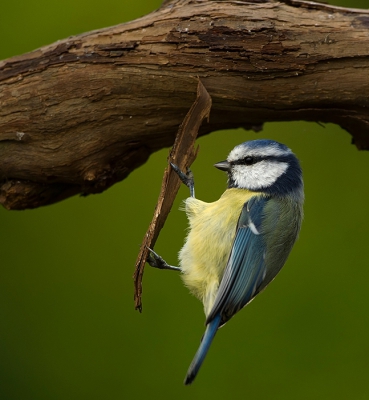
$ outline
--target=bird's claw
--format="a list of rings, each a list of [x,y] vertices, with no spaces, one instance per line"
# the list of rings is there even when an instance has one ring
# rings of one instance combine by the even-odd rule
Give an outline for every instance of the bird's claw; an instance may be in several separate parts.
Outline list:
[[[170,163],[172,167],[179,177],[180,179],[190,190],[191,197],[195,197],[194,186],[194,179],[192,171],[188,167],[186,173],[182,172],[176,164]]]
[[[148,247],[149,253],[147,259],[148,264],[153,267],[157,268],[162,269],[162,265],[166,263],[165,262],[162,258],[162,257],[158,255],[155,251]]]
[[[173,270],[180,271],[182,270],[178,267],[172,266],[166,263],[166,261],[159,255],[153,250],[151,248],[147,247],[149,251],[149,253],[146,261],[147,261],[150,266],[155,268]]]

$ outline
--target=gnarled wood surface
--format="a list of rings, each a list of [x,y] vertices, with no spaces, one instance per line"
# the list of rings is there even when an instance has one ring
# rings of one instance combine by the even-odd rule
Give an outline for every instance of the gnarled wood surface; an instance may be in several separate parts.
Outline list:
[[[24,209],[48,204],[78,193],[97,193],[123,179],[135,168],[144,163],[152,152],[172,144],[179,125],[196,97],[197,77],[202,81],[213,100],[210,123],[203,125],[200,134],[223,128],[260,126],[265,121],[298,120],[334,122],[349,130],[358,149],[369,149],[369,12],[335,7],[299,0],[273,1],[221,1],[180,0],[165,3],[161,9],[135,21],[69,38],[24,55],[0,62],[0,203],[8,209]]]

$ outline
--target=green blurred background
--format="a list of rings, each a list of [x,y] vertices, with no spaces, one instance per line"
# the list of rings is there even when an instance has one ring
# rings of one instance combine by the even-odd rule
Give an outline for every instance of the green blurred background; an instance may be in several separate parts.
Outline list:
[[[201,304],[186,291],[177,273],[146,268],[144,280],[144,311],[141,315],[134,310],[132,276],[137,252],[155,206],[168,149],[153,154],[145,165],[105,193],[85,198],[75,197],[55,205],[31,211],[10,212],[0,208],[0,399],[202,399],[206,398],[261,399],[369,399],[368,365],[369,345],[369,274],[367,250],[369,231],[369,153],[355,150],[348,133],[333,125],[321,126],[312,122],[267,123],[264,132],[257,134],[240,130],[213,133],[198,140],[201,147],[200,155],[193,166],[199,198],[210,201],[216,200],[225,188],[225,175],[212,167],[213,163],[223,159],[236,144],[253,138],[272,138],[287,144],[300,158],[304,171],[306,190],[305,219],[300,237],[283,271],[269,288],[219,332],[201,372],[193,386],[184,388],[182,381],[202,335],[204,319]],[[160,0],[103,0],[23,0],[18,2],[3,1],[0,7],[0,59],[23,53],[68,36],[134,19],[155,9],[160,4]],[[155,249],[171,263],[176,263],[176,255],[185,237],[186,217],[178,209],[180,203],[189,193],[183,187]],[[334,0],[335,5],[368,8],[367,0]]]

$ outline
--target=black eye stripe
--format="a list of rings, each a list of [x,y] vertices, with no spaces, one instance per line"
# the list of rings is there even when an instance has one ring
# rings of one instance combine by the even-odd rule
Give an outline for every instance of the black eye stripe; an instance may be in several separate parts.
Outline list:
[[[232,165],[246,165],[248,166],[264,160],[271,160],[275,161],[284,162],[288,161],[288,158],[284,156],[246,156],[246,157],[240,160],[236,160],[229,163]]]
[[[269,158],[269,157],[251,156],[246,156],[245,158],[231,162],[232,165],[245,165],[249,166],[261,161]]]
[[[243,159],[243,163],[246,165],[251,165],[255,163],[256,162],[257,162],[255,158],[251,156],[248,156]]]

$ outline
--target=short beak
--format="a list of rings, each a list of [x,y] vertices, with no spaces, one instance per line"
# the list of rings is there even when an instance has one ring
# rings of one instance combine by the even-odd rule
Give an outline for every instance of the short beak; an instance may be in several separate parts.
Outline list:
[[[230,163],[227,161],[222,161],[220,162],[219,162],[215,164],[214,163],[214,167],[215,167],[223,171],[229,171],[230,169]]]

